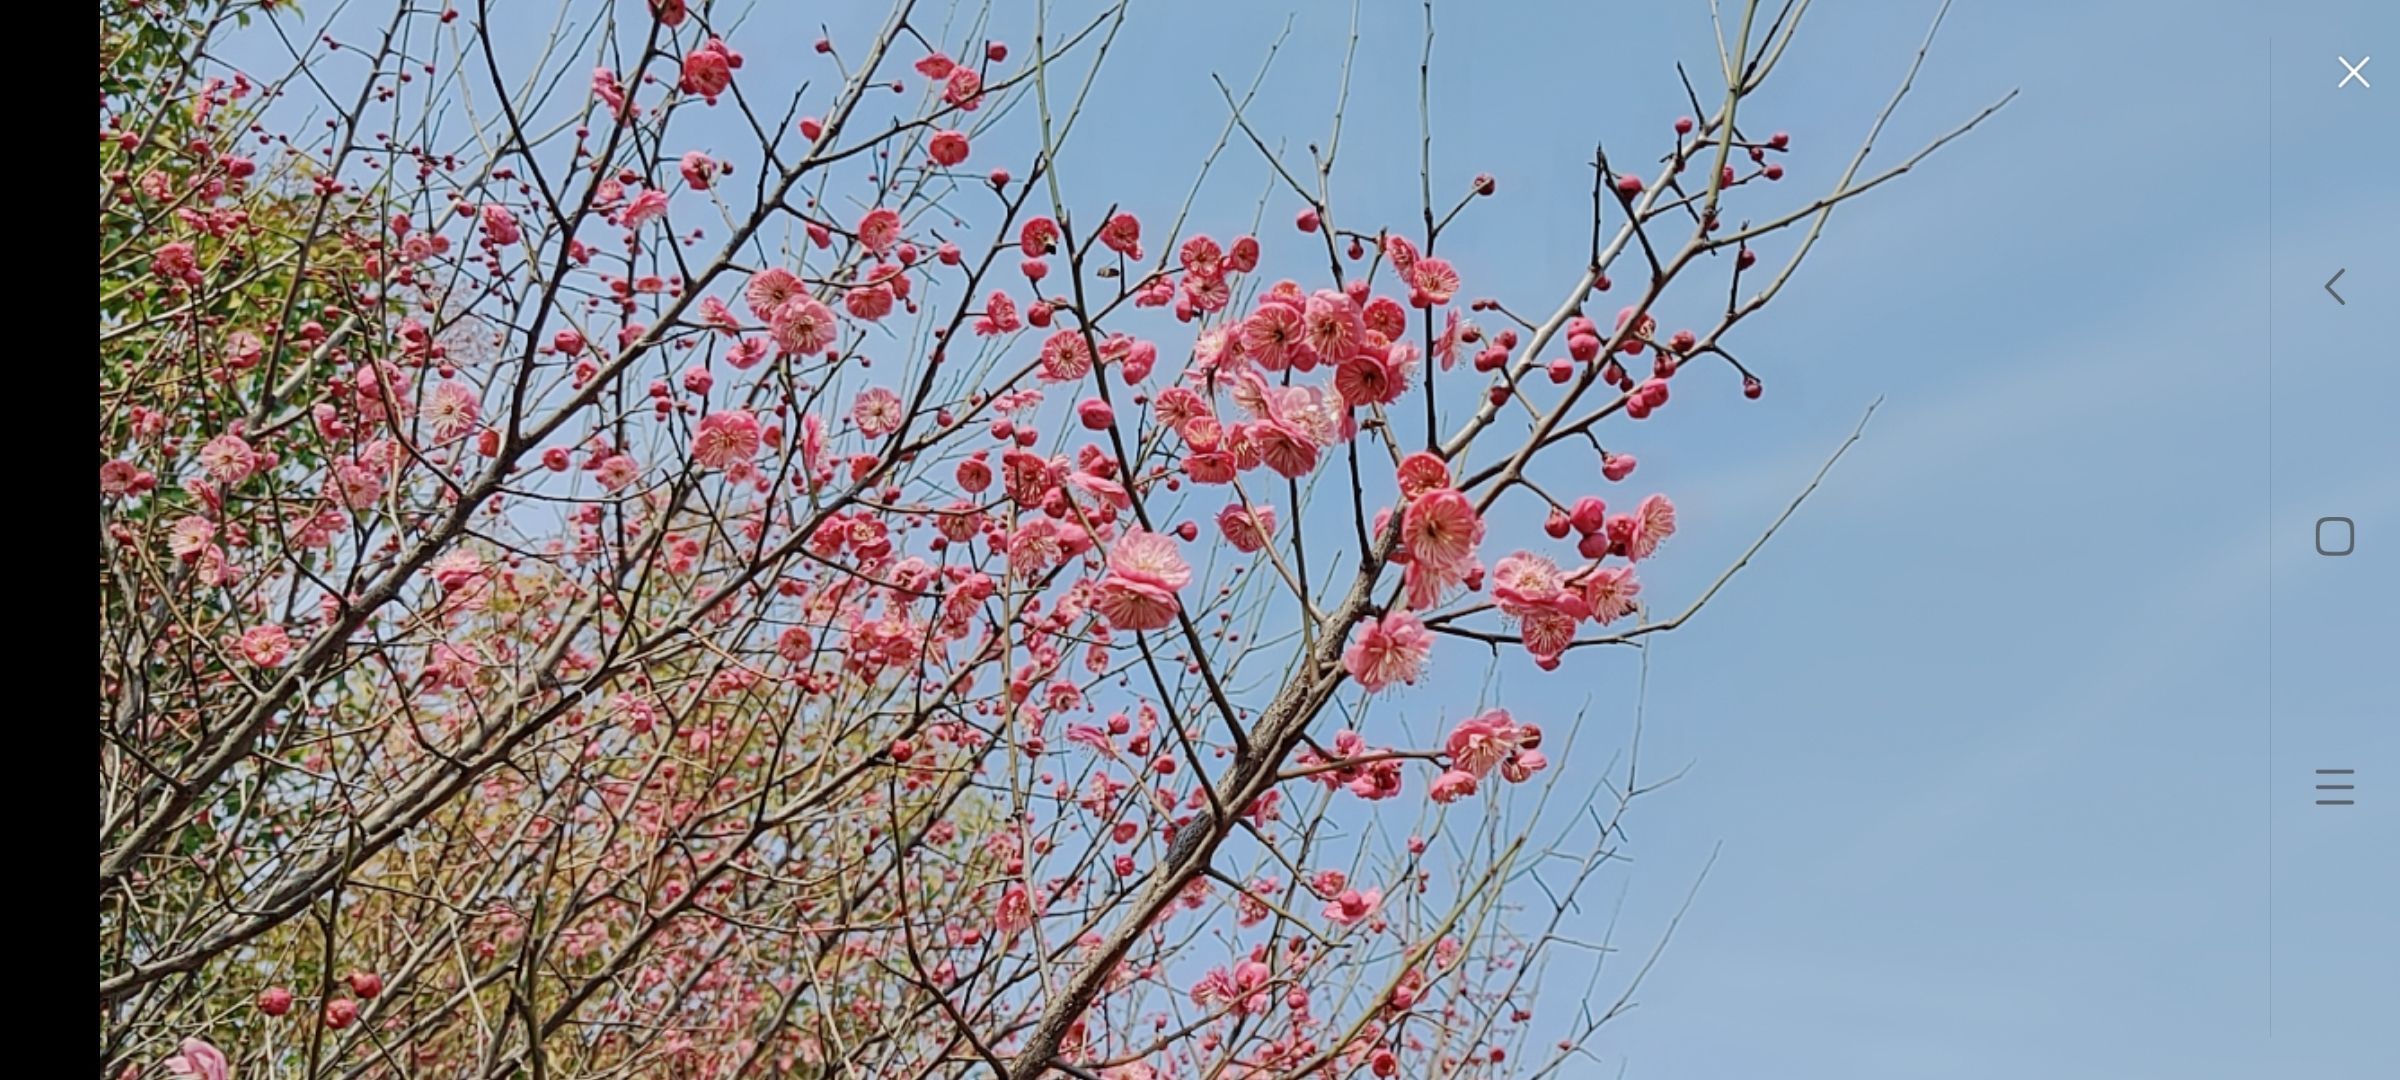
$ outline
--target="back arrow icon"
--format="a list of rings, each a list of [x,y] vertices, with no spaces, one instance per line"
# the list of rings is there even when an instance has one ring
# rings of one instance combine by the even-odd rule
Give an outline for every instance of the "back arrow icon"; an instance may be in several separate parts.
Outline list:
[[[2340,268],[2325,284],[2325,290],[2340,304],[2346,307],[2346,301],[2332,287],[2346,271],[2346,268]]]

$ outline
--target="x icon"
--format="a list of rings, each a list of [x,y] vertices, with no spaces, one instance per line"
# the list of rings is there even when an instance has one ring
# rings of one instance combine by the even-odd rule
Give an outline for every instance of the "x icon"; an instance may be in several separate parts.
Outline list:
[[[2336,88],[2344,88],[2354,80],[2364,88],[2371,89],[2371,85],[2362,73],[2362,69],[2371,62],[2372,56],[2365,57],[2355,65],[2350,63],[2346,57],[2337,56],[2337,60],[2346,68],[2346,74]]]

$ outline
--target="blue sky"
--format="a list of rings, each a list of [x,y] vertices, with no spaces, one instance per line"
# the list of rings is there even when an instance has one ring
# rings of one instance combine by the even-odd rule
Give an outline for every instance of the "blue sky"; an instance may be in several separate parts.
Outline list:
[[[1737,556],[1877,398],[1885,402],[1865,438],[1787,530],[1698,619],[1651,650],[1643,758],[1687,777],[1637,807],[1624,926],[1661,927],[1715,851],[1707,883],[1633,1012],[1606,1029],[1572,1075],[1683,1078],[2238,1078],[2359,1074],[2400,1061],[2400,847],[2399,482],[2396,220],[2400,220],[2400,8],[2375,0],[2152,3],[1961,0],[1883,148],[1902,154],[2014,87],[2023,95],[1987,126],[1841,214],[1792,287],[1733,340],[1768,383],[1764,401],[1744,402],[1722,371],[1687,375],[1661,419],[1610,436],[1644,460],[1637,487],[1676,495],[1683,531],[1647,577],[1651,596],[1675,605]],[[1438,2],[1433,103],[1437,194],[1488,171],[1501,183],[1442,244],[1477,293],[1547,311],[1580,267],[1592,142],[1651,147],[1683,105],[1673,63],[1713,64],[1705,2]],[[1346,3],[1137,3],[1060,173],[1074,206],[1122,202],[1164,227],[1226,116],[1210,75],[1245,86],[1292,5],[1300,8],[1252,119],[1295,150],[1325,133],[1350,13]],[[1752,116],[1795,135],[1786,199],[1828,183],[1908,65],[1936,0],[1820,5]],[[1369,0],[1335,186],[1348,222],[1408,222],[1416,213],[1418,3]],[[1557,675],[1503,668],[1506,691],[1591,717],[1567,770],[1597,770],[1626,742],[1636,658],[1581,655]],[[1223,237],[1249,225],[1268,173],[1237,141],[1194,206],[1195,225]],[[817,19],[763,3],[734,41],[763,70],[804,52]],[[1467,709],[1477,687],[1454,679],[1406,703],[1415,727]],[[2310,550],[2311,523],[2334,514],[2357,521],[2358,553],[2332,560]],[[2359,806],[2312,806],[2313,768],[2357,768]],[[2373,89],[2337,88],[2337,55],[2368,56]],[[1273,259],[1297,203],[1277,193],[1263,213]],[[1025,46],[1017,3],[1002,3],[1004,35]],[[2344,307],[2320,288],[2341,267]]]
[[[1688,596],[1742,549],[1878,396],[1886,401],[1865,439],[1790,528],[1698,620],[1653,651],[1643,757],[1689,776],[1637,808],[1625,927],[1660,927],[1714,850],[1716,864],[1663,962],[1577,1075],[1644,1077],[1985,1078],[2257,1077],[2400,1062],[2400,888],[2393,798],[2400,691],[2389,659],[2400,566],[2369,544],[2400,533],[2392,245],[2400,106],[2387,88],[2335,90],[2337,53],[2400,55],[2400,14],[2383,4],[1962,3],[1884,146],[1907,150],[2015,86],[2024,95],[1982,130],[1841,215],[1795,285],[1741,339],[1769,384],[1762,402],[1684,386],[1663,419],[1617,437],[1644,458],[1642,479],[1679,497],[1685,528],[1650,582],[1661,597]],[[1682,110],[1671,62],[1710,60],[1705,4],[1436,5],[1436,191],[1488,170],[1502,186],[1444,246],[1480,291],[1546,310],[1579,262],[1590,143],[1640,138]],[[1144,5],[1118,45],[1116,79],[1138,72],[1139,93],[1096,103],[1064,176],[1091,199],[1184,180],[1224,116],[1209,73],[1243,86],[1281,22],[1272,4]],[[1757,113],[1799,140],[1788,185],[1826,182],[1903,72],[1934,3],[1821,4]],[[1336,191],[1353,220],[1405,220],[1414,209],[1416,4],[1368,4]],[[1348,6],[1305,4],[1262,95],[1268,137],[1322,138]],[[1623,743],[1635,666],[1622,656],[1581,660],[1546,681],[1504,672],[1519,700],[1591,700],[1593,716],[1571,768],[1598,769]],[[1264,182],[1252,155],[1230,154],[1201,205],[1244,222]],[[2362,805],[2337,811],[2310,805],[2310,769],[2360,768]],[[2331,561],[2306,547],[2316,517],[2356,518],[2360,553]],[[2268,1036],[2270,865],[2274,875],[2274,1036]],[[2347,308],[2319,287],[2344,265]],[[1267,211],[1270,238],[1294,208],[1280,198]],[[2272,643],[2275,761],[2267,764]]]

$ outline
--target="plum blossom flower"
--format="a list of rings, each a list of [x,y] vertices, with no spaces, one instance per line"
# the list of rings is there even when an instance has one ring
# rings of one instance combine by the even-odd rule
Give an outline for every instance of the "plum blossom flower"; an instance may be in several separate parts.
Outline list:
[[[1447,315],[1443,331],[1437,338],[1433,351],[1442,370],[1449,370],[1454,366],[1462,345],[1478,340],[1481,335],[1480,329],[1472,322],[1464,318],[1459,310],[1453,308]]]
[[[748,410],[730,409],[710,413],[699,422],[693,438],[692,451],[695,461],[705,467],[719,469],[751,460],[761,448],[761,431],[756,417]]]
[[[1408,387],[1407,380],[1391,363],[1388,357],[1380,357],[1370,353],[1360,353],[1340,362],[1336,370],[1334,385],[1345,404],[1356,407],[1395,403]],[[1392,351],[1401,351],[1396,345]]]
[[[161,246],[154,254],[152,265],[153,272],[162,277],[188,281],[198,277],[194,245],[183,241],[174,241]]]
[[[1050,335],[1043,343],[1038,355],[1043,382],[1071,382],[1085,377],[1092,368],[1092,353],[1089,343],[1079,330],[1061,329]]]
[[[1145,340],[1135,340],[1130,345],[1120,366],[1120,375],[1127,385],[1139,383],[1148,377],[1156,362],[1158,351],[1155,343]]]
[[[798,277],[788,270],[777,266],[753,274],[746,283],[744,289],[745,299],[753,315],[763,321],[772,321],[788,302],[805,294],[804,286]]]
[[[1417,261],[1407,274],[1411,287],[1411,305],[1420,308],[1428,308],[1448,303],[1461,285],[1460,276],[1447,260],[1428,256]]]
[[[239,637],[238,648],[244,658],[254,665],[265,668],[281,667],[290,656],[292,645],[288,634],[281,625],[268,624],[250,628]]]
[[[1336,734],[1330,759],[1313,750],[1303,751],[1297,758],[1303,767],[1327,766],[1313,771],[1318,781],[1329,787],[1340,787],[1363,799],[1375,801],[1396,797],[1402,790],[1401,762],[1395,756],[1363,761],[1357,760],[1372,753],[1364,739],[1354,731],[1345,730]],[[1321,897],[1332,897],[1341,887],[1340,871],[1329,870],[1320,873],[1312,886]]]
[[[1280,892],[1282,884],[1280,878],[1262,877],[1253,880],[1246,889],[1236,896],[1238,922],[1244,927],[1255,926],[1274,913],[1264,899]]]
[[[1181,607],[1177,591],[1189,582],[1192,573],[1169,537],[1139,528],[1128,531],[1110,550],[1108,572],[1101,580],[1097,608],[1113,628],[1128,630],[1154,630],[1170,625]]]
[[[196,1080],[229,1080],[230,1070],[228,1059],[220,1050],[204,1040],[194,1037],[186,1037],[181,1041],[177,1054],[165,1060],[166,1071],[171,1076],[192,1078]]]
[[[972,67],[958,66],[950,73],[946,81],[944,99],[950,104],[966,111],[973,111],[979,107],[982,90],[982,81],[980,76]]]
[[[216,481],[229,486],[237,485],[254,473],[260,464],[258,453],[238,434],[228,433],[213,438],[200,449],[198,459],[203,469]]]
[[[1435,569],[1459,567],[1471,560],[1484,532],[1484,524],[1468,497],[1454,488],[1442,488],[1425,494],[1410,503],[1404,515],[1401,538],[1413,561]]]
[[[491,243],[505,247],[518,243],[522,237],[522,231],[513,213],[506,206],[496,203],[489,203],[481,208],[480,214],[483,231]]]
[[[1379,908],[1382,895],[1380,888],[1371,888],[1366,890],[1344,889],[1326,904],[1325,915],[1328,920],[1341,925],[1353,925],[1371,918]]]
[[[603,489],[612,493],[620,491],[639,479],[639,464],[632,456],[621,453],[615,453],[603,458],[596,472],[596,479]]]
[[[1504,778],[1512,783],[1521,783],[1547,766],[1547,757],[1538,750],[1524,747],[1501,764],[1500,771]]]
[[[1446,805],[1462,797],[1474,794],[1478,787],[1478,780],[1474,774],[1457,769],[1449,769],[1436,777],[1429,789],[1429,796],[1435,803]]]
[[[1132,260],[1140,260],[1143,256],[1140,240],[1140,224],[1137,217],[1131,213],[1121,212],[1109,218],[1103,225],[1098,235],[1101,244],[1111,250]]]
[[[813,651],[813,639],[806,627],[792,626],[783,630],[778,637],[776,648],[778,656],[793,664],[805,664]]]
[[[687,185],[696,190],[708,190],[718,169],[718,164],[704,151],[694,150],[686,153],[679,159],[678,170]]]
[[[1576,626],[1583,610],[1579,596],[1568,592],[1563,598],[1574,606],[1545,605],[1520,616],[1518,622],[1519,639],[1543,670],[1553,670],[1562,654],[1572,645]]]
[[[1236,1015],[1246,1015],[1265,1011],[1269,998],[1263,992],[1273,979],[1272,970],[1264,963],[1254,960],[1245,960],[1230,970],[1223,967],[1212,968],[1191,988],[1190,995],[1195,1004],[1204,1007],[1223,1005]]]
[[[1545,615],[1564,614],[1571,624],[1588,615],[1588,608],[1581,592],[1567,587],[1565,575],[1554,561],[1545,556],[1519,551],[1503,558],[1493,568],[1494,600],[1506,616],[1526,621]]]
[[[100,483],[102,495],[113,498],[147,492],[155,487],[155,476],[122,459],[115,459],[103,464],[100,473]]]
[[[936,80],[944,80],[957,68],[956,63],[944,53],[935,50],[916,61],[913,66],[917,72],[929,79]]]
[[[1607,519],[1605,534],[1613,552],[1624,555],[1629,561],[1639,561],[1652,555],[1663,541],[1675,532],[1676,520],[1673,504],[1662,495],[1655,494],[1645,498],[1632,514],[1616,515]]]
[[[664,216],[668,208],[668,197],[665,192],[654,189],[646,189],[632,199],[623,211],[620,220],[627,229],[637,229]]]
[[[754,337],[744,337],[734,342],[726,351],[725,358],[728,364],[738,370],[746,370],[757,365],[767,357],[769,347],[766,339]]]
[[[1580,586],[1592,619],[1603,626],[1637,610],[1641,586],[1631,566],[1597,567],[1582,579]]]
[[[216,533],[216,526],[206,518],[195,515],[188,515],[177,520],[169,529],[167,545],[170,552],[186,562],[196,559],[212,542]]]
[[[470,587],[483,576],[487,568],[484,562],[475,552],[460,550],[451,552],[435,559],[429,568],[434,581],[445,594],[453,594]]]
[[[1188,441],[1206,441],[1213,445],[1213,440],[1196,440],[1189,425],[1195,421],[1204,418],[1214,421],[1214,415],[1207,401],[1189,387],[1171,386],[1160,391],[1153,400],[1152,407],[1159,423],[1174,430]]]
[[[888,284],[878,284],[845,290],[843,298],[845,309],[854,317],[867,322],[878,321],[891,312],[895,303],[894,291]]]
[[[1279,370],[1294,365],[1304,371],[1314,367],[1319,357],[1308,345],[1306,322],[1302,309],[1290,302],[1264,301],[1240,326],[1240,342],[1245,354],[1269,370]]]
[[[615,72],[605,67],[599,67],[594,70],[591,81],[591,89],[593,94],[607,105],[612,112],[623,113],[625,109],[626,99]]]
[[[802,294],[791,299],[776,310],[771,321],[771,333],[779,348],[787,353],[804,355],[821,352],[831,346],[838,331],[837,319],[831,309],[813,296]]]
[[[901,233],[901,220],[897,212],[888,208],[878,207],[867,212],[858,222],[856,232],[861,244],[876,255],[883,255],[892,249],[898,241]]]
[[[1649,558],[1664,540],[1672,536],[1676,528],[1676,513],[1672,502],[1662,494],[1653,494],[1644,498],[1637,506],[1634,516],[1637,527],[1627,546],[1628,555],[1635,559]]]
[[[1194,482],[1204,484],[1228,484],[1236,477],[1235,460],[1231,454],[1219,451],[1198,451],[1186,455],[1181,463],[1182,469]]]
[[[1012,577],[1027,579],[1037,577],[1060,563],[1067,553],[1058,523],[1046,518],[1035,518],[1018,527],[1009,538],[1007,546],[1008,568]]]
[[[1004,890],[997,906],[995,922],[1003,933],[1014,933],[1030,928],[1034,920],[1034,911],[1030,894],[1022,883],[1013,883]]]
[[[1319,444],[1304,431],[1292,424],[1277,420],[1265,420],[1250,426],[1247,430],[1262,462],[1279,475],[1291,479],[1297,479],[1314,470],[1319,460]]]
[[[1419,560],[1408,563],[1403,576],[1406,603],[1413,609],[1432,609],[1454,590],[1482,572],[1480,564],[1472,560],[1452,565],[1439,566]]]
[[[903,404],[897,394],[887,388],[875,387],[862,392],[854,402],[851,415],[861,432],[871,438],[881,438],[897,430],[904,418]]]
[[[1353,794],[1369,801],[1378,801],[1395,797],[1401,793],[1402,775],[1401,762],[1388,758],[1367,763],[1343,785]]]
[[[1409,611],[1397,610],[1381,617],[1369,617],[1361,621],[1355,637],[1344,649],[1343,659],[1345,669],[1368,693],[1378,692],[1396,682],[1414,684],[1425,669],[1433,642],[1433,634]]]
[[[1337,363],[1354,355],[1365,341],[1365,325],[1357,303],[1340,290],[1317,290],[1308,298],[1302,309],[1303,342],[1322,359]]]
[[[363,510],[373,506],[382,498],[385,490],[385,482],[382,472],[362,462],[351,461],[342,463],[335,467],[333,477],[333,493],[342,505],[353,510]]]
[[[1541,731],[1534,725],[1516,723],[1504,709],[1494,709],[1459,722],[1444,744],[1450,770],[1435,785],[1439,790],[1447,779],[1453,796],[1473,793],[1476,783],[1496,769],[1510,783],[1522,782],[1548,765],[1546,756],[1540,753]],[[1464,780],[1450,779],[1454,774]]]
[[[1301,385],[1282,388],[1269,399],[1267,415],[1298,430],[1318,447],[1329,447],[1346,440],[1354,431],[1348,412],[1339,395],[1323,386]]]
[[[1518,728],[1505,710],[1495,709],[1460,721],[1446,739],[1445,750],[1453,767],[1477,778],[1484,776],[1517,749]]]
[[[458,381],[447,380],[435,385],[422,417],[428,425],[435,440],[445,442],[462,437],[474,428],[480,416],[480,403],[472,389]]]
[[[683,92],[697,94],[711,105],[730,87],[733,71],[741,66],[742,60],[739,54],[732,51],[720,38],[713,36],[685,57],[680,74],[679,87]]]
[[[1060,231],[1056,221],[1046,216],[1036,216],[1029,219],[1020,227],[1018,248],[1027,259],[1043,257],[1051,252],[1060,236]]]
[[[928,154],[935,163],[944,167],[952,167],[961,164],[969,157],[970,143],[967,135],[957,130],[944,130],[934,134],[928,142]]]
[[[1275,509],[1267,504],[1248,507],[1236,502],[1227,506],[1217,514],[1217,521],[1222,535],[1237,551],[1248,554],[1261,550],[1275,531],[1277,517]]]
[[[1184,242],[1178,253],[1182,266],[1192,275],[1205,280],[1221,279],[1226,271],[1223,249],[1215,240],[1205,235],[1197,235]]]
[[[1429,492],[1451,486],[1451,477],[1447,464],[1437,455],[1428,451],[1416,451],[1401,460],[1396,470],[1397,482],[1402,499],[1412,501]]]
[[[993,290],[986,299],[983,314],[975,319],[972,329],[979,336],[990,336],[1003,333],[1010,333],[1022,328],[1023,324],[1019,317],[1016,303],[1003,291]]]

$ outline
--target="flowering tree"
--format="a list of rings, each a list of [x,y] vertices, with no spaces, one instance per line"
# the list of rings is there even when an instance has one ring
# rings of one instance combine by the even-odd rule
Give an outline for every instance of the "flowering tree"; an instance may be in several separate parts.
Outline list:
[[[1776,201],[1788,139],[1751,115],[1808,4],[1744,5],[1720,26],[1720,90],[1593,164],[1588,265],[1539,316],[1478,297],[1441,244],[1496,182],[1443,175],[1426,150],[1421,221],[1352,221],[1333,194],[1339,128],[1306,166],[1271,151],[1232,92],[1218,148],[1265,155],[1293,224],[1264,238],[1187,221],[1174,193],[1128,190],[1112,206],[1065,206],[1056,151],[1073,132],[1128,5],[1068,25],[1034,7],[1017,48],[991,27],[1016,4],[933,13],[901,0],[871,35],[816,43],[796,89],[744,78],[744,32],[705,3],[574,4],[537,48],[500,31],[493,12],[402,1],[357,42],[270,0],[111,0],[101,6],[100,989],[103,1076],[1234,1076],[1496,1074],[1555,1070],[1617,1009],[1556,1010],[1537,1042],[1533,991],[1575,892],[1612,857],[1635,782],[1557,785],[1549,761],[1576,718],[1490,704],[1414,741],[1387,720],[1429,676],[1518,651],[1543,668],[1681,626],[1716,590],[1661,599],[1640,584],[1677,520],[1605,434],[1669,409],[1670,393],[1761,392],[1728,335],[1778,294],[1839,204],[1904,172],[1951,136],[1877,171],[1861,145],[1829,191]],[[689,143],[696,116],[752,134],[744,153]]]

